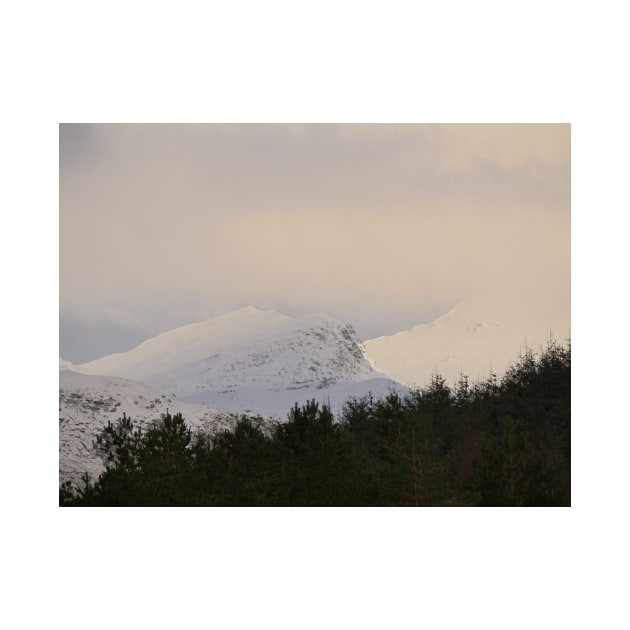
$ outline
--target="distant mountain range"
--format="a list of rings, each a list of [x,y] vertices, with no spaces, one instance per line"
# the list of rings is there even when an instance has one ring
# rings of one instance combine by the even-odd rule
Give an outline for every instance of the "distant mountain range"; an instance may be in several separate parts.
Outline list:
[[[549,324],[543,315],[536,322],[516,311],[485,310],[474,304],[463,304],[436,321],[397,334],[361,342],[351,325],[326,314],[292,317],[270,310],[248,307],[206,321],[177,328],[149,339],[132,350],[78,365],[60,359],[60,480],[78,481],[84,470],[97,477],[104,466],[91,447],[95,436],[108,420],[116,421],[124,412],[144,428],[168,409],[172,413],[181,412],[191,426],[213,432],[233,425],[239,413],[264,416],[264,423],[285,419],[291,407],[314,398],[337,412],[348,398],[408,391],[407,385],[424,386],[437,371],[453,384],[462,372],[474,380],[486,378],[491,369],[499,378],[527,343],[535,348],[551,336],[564,341],[568,334],[563,320]]]

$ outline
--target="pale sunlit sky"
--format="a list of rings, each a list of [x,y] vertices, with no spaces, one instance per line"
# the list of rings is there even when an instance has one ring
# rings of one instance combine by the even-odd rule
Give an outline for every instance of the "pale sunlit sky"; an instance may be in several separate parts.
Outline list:
[[[390,334],[436,318],[460,301],[486,294],[537,309],[568,309],[570,285],[570,124],[428,125],[416,124],[202,125],[60,125],[60,355],[76,363],[128,348],[166,329],[216,316],[249,304],[297,315],[325,311],[352,323],[362,339]]]

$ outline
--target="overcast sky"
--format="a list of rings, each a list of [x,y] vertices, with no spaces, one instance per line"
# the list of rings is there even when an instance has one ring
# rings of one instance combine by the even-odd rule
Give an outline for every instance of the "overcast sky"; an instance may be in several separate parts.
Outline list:
[[[433,319],[461,301],[482,296],[549,313],[559,310],[568,317],[570,286],[570,125],[73,125],[60,125],[60,355],[76,363],[130,348],[159,332],[251,304],[293,314],[325,311],[351,322],[363,339],[393,333]]]

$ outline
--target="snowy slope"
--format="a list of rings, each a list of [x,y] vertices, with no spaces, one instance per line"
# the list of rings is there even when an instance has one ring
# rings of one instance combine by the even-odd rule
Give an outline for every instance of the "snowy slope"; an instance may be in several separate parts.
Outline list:
[[[302,404],[311,398],[337,406],[350,395],[359,396],[370,392],[377,394],[386,392],[394,385],[390,378],[374,369],[363,353],[353,327],[329,315],[321,314],[302,317],[291,317],[272,311],[247,307],[217,318],[175,329],[148,340],[134,349],[74,367],[77,371],[90,374],[114,375],[144,382],[163,393],[175,393],[180,400],[204,404],[213,408],[272,415],[283,418],[295,402]]]
[[[421,324],[407,331],[366,341],[363,345],[365,352],[375,367],[410,385],[424,386],[430,382],[432,374],[439,373],[451,384],[455,383],[462,372],[474,381],[485,379],[492,371],[501,379],[507,367],[527,348],[537,351],[545,347],[550,338],[564,343],[570,335],[570,322],[569,307],[545,311],[542,307],[533,310],[531,306],[477,300],[461,304],[443,316],[428,324]]]
[[[94,361],[75,366],[76,370],[86,373],[116,375],[139,380],[143,380],[162,373],[169,373],[179,370],[182,366],[202,360],[223,348],[239,342],[246,343],[251,340],[283,331],[293,318],[274,312],[251,307],[247,307],[213,319],[180,327],[166,332],[148,340],[128,352],[113,354]]]
[[[114,377],[87,375],[61,369],[59,389],[59,483],[68,480],[77,483],[84,472],[89,472],[95,480],[104,468],[101,460],[91,447],[99,430],[106,425],[108,420],[114,422],[125,413],[139,426],[146,427],[168,410],[171,414],[182,413],[189,426],[212,433],[232,426],[236,419],[234,415],[223,412],[213,411],[206,407],[186,404],[155,391],[145,385]]]

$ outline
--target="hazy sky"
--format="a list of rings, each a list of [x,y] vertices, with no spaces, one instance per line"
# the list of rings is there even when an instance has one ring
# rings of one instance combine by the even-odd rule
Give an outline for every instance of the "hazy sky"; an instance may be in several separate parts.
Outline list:
[[[389,334],[432,320],[463,299],[485,296],[543,311],[568,310],[570,290],[570,125],[73,125],[60,125],[60,356],[78,362],[130,348],[150,336],[176,326],[213,317],[249,304],[293,314],[324,311],[352,322],[362,339]]]

